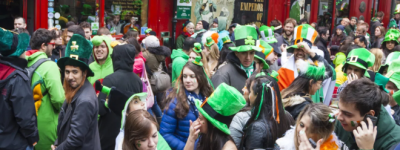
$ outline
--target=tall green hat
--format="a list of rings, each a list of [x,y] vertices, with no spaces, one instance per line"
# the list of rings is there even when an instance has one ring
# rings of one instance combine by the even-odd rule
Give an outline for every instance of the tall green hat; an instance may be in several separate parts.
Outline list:
[[[397,45],[398,43],[399,45],[398,39],[400,36],[400,31],[397,29],[390,29],[386,32],[384,40],[382,41],[382,45],[384,42],[391,41],[395,41]]]
[[[92,53],[92,44],[82,36],[78,34],[74,34],[71,38],[66,47],[65,52],[65,57],[62,58],[57,61],[57,63],[62,72],[65,70],[65,65],[78,66],[84,68],[88,71],[87,76],[94,76],[94,75],[93,71],[89,68],[88,64],[90,56]]]
[[[208,47],[212,46],[215,42],[214,41],[211,37],[207,37],[206,40],[205,46],[206,45]]]
[[[202,52],[201,45],[201,44],[196,42],[195,44],[194,42],[194,46],[193,51],[197,53],[201,53]]]
[[[274,28],[273,26],[269,27],[264,25],[260,27],[259,30],[261,35],[261,39],[266,42],[269,43],[276,43],[277,41],[277,40],[274,35]]]
[[[232,120],[234,115],[238,112],[246,105],[246,101],[240,92],[235,88],[230,86],[225,83],[221,83],[215,90],[203,103],[199,100],[195,100],[195,104],[200,113],[212,124],[217,128],[226,134],[230,135],[230,131],[228,127]]]
[[[232,43],[232,42],[229,36],[228,35],[222,38],[222,40],[223,44]]]
[[[318,32],[311,26],[307,24],[303,24],[294,28],[294,40],[291,47],[290,45],[288,48],[288,52],[293,53],[294,49],[296,49],[298,48],[297,44],[301,42],[306,42],[311,49],[311,47],[315,40],[318,35]]]
[[[258,35],[255,27],[249,25],[241,26],[238,25],[234,31],[235,39],[235,43],[236,47],[231,47],[229,48],[233,51],[240,52],[244,52],[253,50],[257,51],[261,51],[261,48],[257,47],[256,45],[256,41],[258,37]]]
[[[84,4],[82,10],[81,14],[84,15],[93,15],[91,14],[92,12],[92,6],[88,4]]]
[[[296,67],[298,68],[299,76],[305,77],[309,79],[318,80],[323,80],[327,78],[328,74],[327,74],[325,66],[323,62],[320,62],[317,64],[318,66],[313,65],[309,63],[308,62],[301,59],[300,59],[296,61]]]
[[[373,54],[366,49],[364,48],[358,48],[353,50],[348,54],[348,55],[344,65],[342,69],[344,73],[345,76],[347,76],[346,72],[347,70],[348,65],[353,65],[362,69],[365,70],[367,70],[368,67],[372,67],[375,61],[375,57],[374,54]],[[364,76],[369,77],[369,75],[367,71],[366,71],[365,72]]]
[[[388,28],[398,28],[398,26],[395,20],[390,20]]]
[[[400,4],[397,4],[395,10],[394,9],[394,14],[399,14],[400,12]]]
[[[393,82],[397,87],[398,88],[400,88],[400,60],[394,60],[390,65],[388,69],[388,73],[386,75],[387,78],[389,78],[389,81]],[[393,95],[394,100],[399,104],[400,102],[400,90],[396,92]]]
[[[13,56],[18,57],[26,51],[30,41],[30,39],[29,35],[25,33],[21,33],[19,34],[15,32],[7,30],[3,28],[0,28],[0,51],[1,55],[8,57]]]
[[[393,52],[389,54],[386,59],[385,64],[384,64],[380,67],[378,72],[382,74],[383,74],[384,70],[388,67],[389,67],[390,64],[395,60],[400,59],[400,52]]]

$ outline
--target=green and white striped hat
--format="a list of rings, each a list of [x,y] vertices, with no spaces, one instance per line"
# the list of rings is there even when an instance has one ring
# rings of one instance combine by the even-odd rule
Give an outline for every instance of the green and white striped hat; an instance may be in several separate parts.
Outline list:
[[[264,25],[260,27],[259,30],[261,35],[261,39],[266,42],[269,43],[276,43],[277,41],[277,40],[274,36],[274,27],[269,27]]]
[[[315,40],[318,35],[318,32],[311,26],[307,24],[303,24],[294,28],[294,39],[295,39],[292,44],[293,45],[288,48],[288,52],[292,52],[291,53],[296,49],[298,48],[297,44],[301,42],[305,42],[309,45],[310,49]]]

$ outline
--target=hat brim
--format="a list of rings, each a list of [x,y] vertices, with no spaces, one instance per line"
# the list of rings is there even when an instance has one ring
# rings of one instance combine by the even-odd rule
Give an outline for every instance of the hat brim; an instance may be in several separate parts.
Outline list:
[[[270,43],[270,46],[272,46],[274,50],[274,53],[275,51],[278,55],[278,57],[281,57],[282,51],[281,53],[281,49],[278,47],[278,43]]]
[[[94,76],[94,73],[93,72],[87,64],[79,60],[73,59],[69,57],[65,57],[63,58],[62,58],[57,61],[57,65],[58,65],[62,72],[64,72],[65,68],[65,67],[67,64],[70,65],[77,66],[81,67],[86,68],[87,71],[88,69],[87,76],[88,77]]]
[[[230,131],[228,127],[229,126],[225,124],[220,122],[217,120],[208,115],[201,106],[202,102],[199,100],[195,100],[195,104],[198,110],[207,120],[208,121],[212,123],[210,124],[212,124],[217,128],[223,132],[229,135],[230,135]]]
[[[269,66],[265,60],[260,57],[256,55],[254,55],[254,58],[256,58],[261,61],[262,61],[264,65],[262,69],[269,69]]]
[[[298,46],[296,45],[292,45],[287,48],[287,52],[292,53],[294,52],[294,49],[298,49]]]
[[[231,47],[229,48],[233,51],[240,52],[245,52],[253,50],[256,51],[261,52],[262,50],[261,48],[256,46],[250,45],[244,45],[236,47]]]
[[[346,62],[342,69],[343,72],[346,77],[347,77],[347,73],[346,72],[348,65],[352,65],[362,69],[365,70],[364,76],[368,78],[370,77],[369,72],[368,74],[367,68],[366,68],[360,64],[355,62]]]
[[[395,41],[398,45],[399,43],[399,41],[397,40],[385,40],[385,38],[383,42],[382,40],[381,46],[382,45],[386,42],[391,41]]]

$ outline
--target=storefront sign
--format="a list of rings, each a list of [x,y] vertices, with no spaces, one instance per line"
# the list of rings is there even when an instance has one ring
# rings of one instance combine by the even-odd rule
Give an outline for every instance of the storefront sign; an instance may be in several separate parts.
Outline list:
[[[121,8],[117,8],[121,11],[124,10],[131,10],[135,9],[134,6],[134,1],[136,0],[113,0],[113,3],[112,3],[114,6],[119,5],[117,6]]]
[[[189,6],[177,6],[177,14],[176,18],[177,17],[176,19],[190,19],[191,15],[191,7]]]
[[[234,13],[233,22],[241,24],[254,24],[258,26],[259,27],[267,23],[268,9],[268,0],[236,0],[235,2]]]

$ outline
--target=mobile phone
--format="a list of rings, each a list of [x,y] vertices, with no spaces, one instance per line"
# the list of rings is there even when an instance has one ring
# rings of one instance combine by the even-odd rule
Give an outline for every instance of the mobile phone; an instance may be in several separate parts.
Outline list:
[[[372,122],[373,126],[376,126],[377,121],[377,117],[367,114],[364,118],[363,120],[366,124],[369,129],[368,124],[369,126],[369,124],[367,120],[367,118],[371,118],[370,119]]]
[[[310,143],[313,148],[316,148],[316,142],[312,139],[310,138],[308,139]]]

